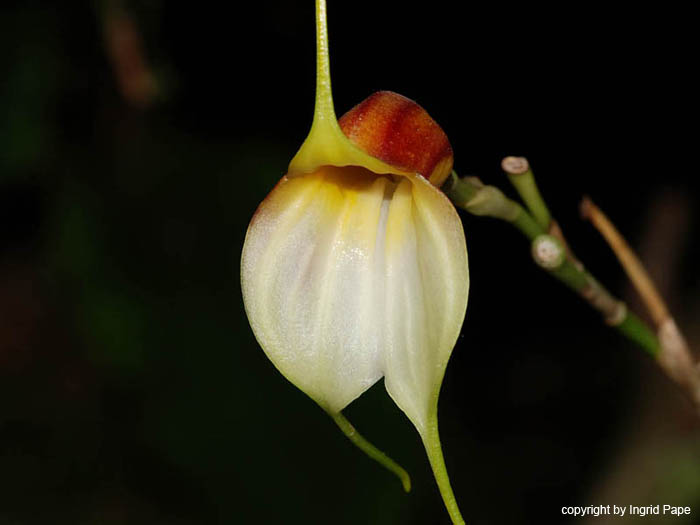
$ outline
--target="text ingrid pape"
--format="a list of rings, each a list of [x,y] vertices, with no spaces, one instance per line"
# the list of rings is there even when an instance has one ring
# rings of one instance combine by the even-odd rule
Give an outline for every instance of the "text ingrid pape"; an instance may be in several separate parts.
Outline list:
[[[642,506],[630,505],[624,506],[612,505],[567,506],[562,507],[561,511],[563,515],[580,516],[595,516],[617,515],[618,516],[633,515],[642,517],[652,515],[657,515],[678,516],[691,514],[691,508],[688,506],[676,506],[665,504]]]

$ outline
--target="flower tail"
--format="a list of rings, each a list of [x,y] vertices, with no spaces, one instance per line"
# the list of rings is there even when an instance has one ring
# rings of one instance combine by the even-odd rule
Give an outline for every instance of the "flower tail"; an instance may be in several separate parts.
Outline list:
[[[329,414],[343,432],[350,440],[355,445],[371,458],[379,463],[398,477],[407,493],[411,491],[411,482],[409,474],[397,463],[376,447],[360,434],[341,412],[333,413],[329,412]]]
[[[421,435],[429,460],[432,470],[440,491],[445,506],[452,520],[454,525],[466,525],[462,516],[452,489],[445,463],[438,430],[437,414],[434,414],[429,420],[425,430]]]

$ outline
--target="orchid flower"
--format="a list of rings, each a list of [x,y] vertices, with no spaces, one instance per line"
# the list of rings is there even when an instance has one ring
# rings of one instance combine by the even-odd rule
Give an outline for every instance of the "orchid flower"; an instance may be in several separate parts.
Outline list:
[[[463,523],[447,475],[438,435],[437,416],[438,398],[445,368],[460,331],[467,304],[469,278],[464,230],[455,208],[439,188],[452,169],[452,151],[446,136],[428,114],[414,102],[390,92],[378,92],[337,121],[331,92],[325,0],[316,0],[317,34],[317,75],[315,113],[310,133],[279,183],[259,206],[249,226],[242,253],[241,276],[243,297],[248,318],[259,344],[277,369],[290,381],[320,405],[359,447],[401,477],[407,491],[411,485],[407,473],[358,434],[340,412],[383,376],[388,393],[420,433],[443,498],[454,523]]]

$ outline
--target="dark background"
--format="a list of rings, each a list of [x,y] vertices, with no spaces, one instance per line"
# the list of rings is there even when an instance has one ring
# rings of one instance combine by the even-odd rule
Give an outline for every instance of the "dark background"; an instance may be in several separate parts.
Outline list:
[[[167,2],[85,3],[4,2],[0,14],[0,524],[287,524],[444,524],[449,523],[417,434],[378,383],[345,411],[361,432],[405,466],[413,478],[414,492],[405,495],[396,480],[354,448],[315,404],[278,374],[256,343],[242,308],[238,263],[247,224],[256,207],[279,178],[309,129],[314,106],[314,2]],[[412,8],[407,2],[328,2],[334,94],[339,115],[377,89],[391,89],[419,101],[445,129],[455,151],[456,169],[512,192],[498,166],[505,154],[528,156],[544,195],[579,256],[612,291],[636,304],[617,261],[592,227],[578,218],[580,196],[590,194],[641,252],[695,348],[700,339],[697,152],[694,34],[689,13],[637,5],[628,11],[590,3],[544,8],[428,2]],[[463,214],[470,258],[471,290],[467,317],[443,384],[440,413],[443,447],[455,492],[468,524],[585,523],[561,517],[561,506],[596,504],[691,504],[691,519],[666,520],[675,524],[700,523],[700,427],[688,404],[645,355],[607,327],[580,300],[531,263],[527,242],[505,223]]]

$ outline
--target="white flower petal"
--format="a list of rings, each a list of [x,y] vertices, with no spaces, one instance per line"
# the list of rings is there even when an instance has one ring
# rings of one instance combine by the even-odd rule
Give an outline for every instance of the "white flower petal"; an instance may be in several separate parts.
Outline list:
[[[451,203],[422,177],[400,177],[397,183],[361,168],[323,168],[313,174],[283,179],[260,206],[249,228],[242,256],[242,286],[246,311],[257,339],[277,368],[293,383],[329,411],[339,411],[386,374],[388,392],[420,429],[436,400],[443,372],[463,320],[468,288],[466,250],[461,223]]]
[[[387,391],[422,434],[431,411],[436,409],[440,387],[446,366],[461,329],[468,299],[469,277],[465,237],[459,216],[449,200],[422,177],[416,176],[402,181],[394,194],[389,211],[386,236],[387,298],[387,344],[384,351],[384,370]]]

